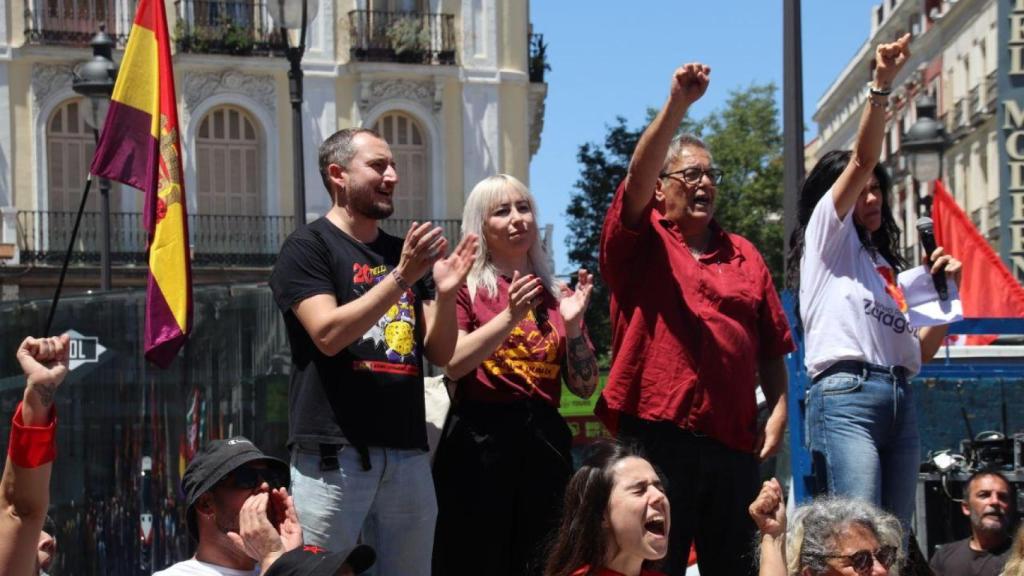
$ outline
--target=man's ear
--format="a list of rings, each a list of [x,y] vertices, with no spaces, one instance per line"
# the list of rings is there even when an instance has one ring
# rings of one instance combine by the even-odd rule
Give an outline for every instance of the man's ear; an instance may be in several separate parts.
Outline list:
[[[961,502],[961,506],[962,512],[964,515],[969,517],[971,513],[969,505],[969,495],[967,499]]]
[[[345,191],[347,188],[347,173],[344,168],[337,164],[328,164],[328,178],[331,182],[332,196],[335,205],[345,205],[347,202],[347,197]]]
[[[213,499],[212,495],[208,492],[201,495],[194,505],[194,507],[197,513],[205,515],[212,515],[214,512]]]
[[[665,198],[664,194],[662,190],[662,179],[658,178],[655,183],[655,191],[654,195],[655,199],[659,202],[664,202]]]

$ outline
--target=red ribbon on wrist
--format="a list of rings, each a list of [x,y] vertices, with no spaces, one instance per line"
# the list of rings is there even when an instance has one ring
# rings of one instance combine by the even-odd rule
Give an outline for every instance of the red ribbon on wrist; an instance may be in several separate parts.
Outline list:
[[[35,468],[51,462],[56,458],[55,434],[56,430],[56,412],[55,407],[51,408],[49,416],[49,423],[45,426],[28,426],[24,424],[22,413],[22,403],[19,402],[12,420],[12,426],[8,450],[8,456],[13,463],[22,468]]]

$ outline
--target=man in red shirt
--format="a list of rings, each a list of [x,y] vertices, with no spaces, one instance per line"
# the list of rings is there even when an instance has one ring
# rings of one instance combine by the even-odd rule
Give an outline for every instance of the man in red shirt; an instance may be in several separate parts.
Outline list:
[[[703,142],[692,136],[673,137],[689,106],[703,95],[709,83],[710,68],[693,62],[674,71],[668,100],[637,143],[626,178],[617,191],[604,223],[600,260],[603,276],[612,291],[613,364],[596,412],[609,428],[625,440],[639,444],[647,456],[667,477],[672,514],[669,551],[663,568],[671,576],[683,575],[691,542],[695,541],[701,573],[709,576],[755,574],[751,544],[755,529],[745,505],[755,499],[759,486],[757,464],[778,451],[785,430],[787,375],[783,356],[794,349],[785,315],[765,263],[756,248],[744,238],[723,231],[713,219],[716,191],[722,177]],[[770,416],[764,426],[757,425],[755,391],[759,380],[767,399]]]

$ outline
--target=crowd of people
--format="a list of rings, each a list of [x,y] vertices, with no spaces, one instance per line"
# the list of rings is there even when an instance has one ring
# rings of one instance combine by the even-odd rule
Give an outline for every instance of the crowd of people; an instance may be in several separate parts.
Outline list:
[[[711,68],[691,62],[674,71],[665,103],[642,135],[603,224],[599,277],[611,289],[612,365],[595,412],[616,439],[592,445],[574,471],[569,428],[558,412],[562,386],[583,399],[595,394],[599,367],[583,321],[596,277],[581,268],[572,287],[555,280],[538,233],[536,202],[524,183],[503,173],[480,181],[465,200],[462,238],[456,245],[430,222],[412,223],[404,239],[384,233],[377,225],[391,214],[399,177],[388,142],[369,128],[344,129],[327,138],[319,150],[320,173],[333,207],[286,239],[269,282],[291,341],[288,462],[268,456],[244,437],[211,441],[190,461],[182,479],[188,530],[196,544],[195,556],[157,573],[161,576],[311,574],[550,576],[683,575],[693,546],[704,575],[898,574],[906,556],[920,448],[909,379],[937,352],[946,327],[919,328],[880,319],[877,309],[901,318],[906,306],[894,277],[908,265],[898,251],[900,232],[889,211],[889,178],[879,162],[887,101],[894,78],[909,57],[909,36],[876,48],[872,80],[853,151],[828,152],[810,173],[799,195],[799,226],[791,239],[790,282],[797,292],[810,386],[807,402],[810,447],[823,496],[796,510],[788,523],[783,488],[776,479],[760,484],[757,464],[780,450],[787,424],[787,356],[796,346],[768,268],[754,244],[722,228],[714,217],[717,187],[723,177],[701,139],[676,133],[687,111],[709,87]],[[29,575],[45,569],[43,528],[54,449],[53,395],[67,371],[67,337],[26,339],[17,353],[28,382],[16,414],[0,495],[0,574]],[[966,483],[963,508],[971,520],[972,537],[939,549],[930,563],[937,575],[1024,575],[1024,535],[1011,540],[1012,489],[1004,476],[986,470]],[[452,406],[438,447],[431,451],[426,432],[424,361],[443,367]],[[932,272],[958,279],[961,263],[940,248],[925,257]],[[767,402],[767,418],[758,420],[754,391],[759,385]]]

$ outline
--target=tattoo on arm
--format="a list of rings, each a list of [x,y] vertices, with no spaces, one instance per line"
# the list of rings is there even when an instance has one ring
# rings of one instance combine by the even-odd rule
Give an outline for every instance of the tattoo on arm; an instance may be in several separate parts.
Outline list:
[[[33,392],[38,396],[40,402],[44,408],[48,408],[53,404],[57,386],[52,384],[37,384],[32,387]]]
[[[597,383],[597,363],[593,352],[587,344],[586,340],[582,335],[568,340],[567,346],[568,350],[567,354],[568,374],[567,383],[570,390],[575,394],[583,398],[587,398],[593,394]]]

